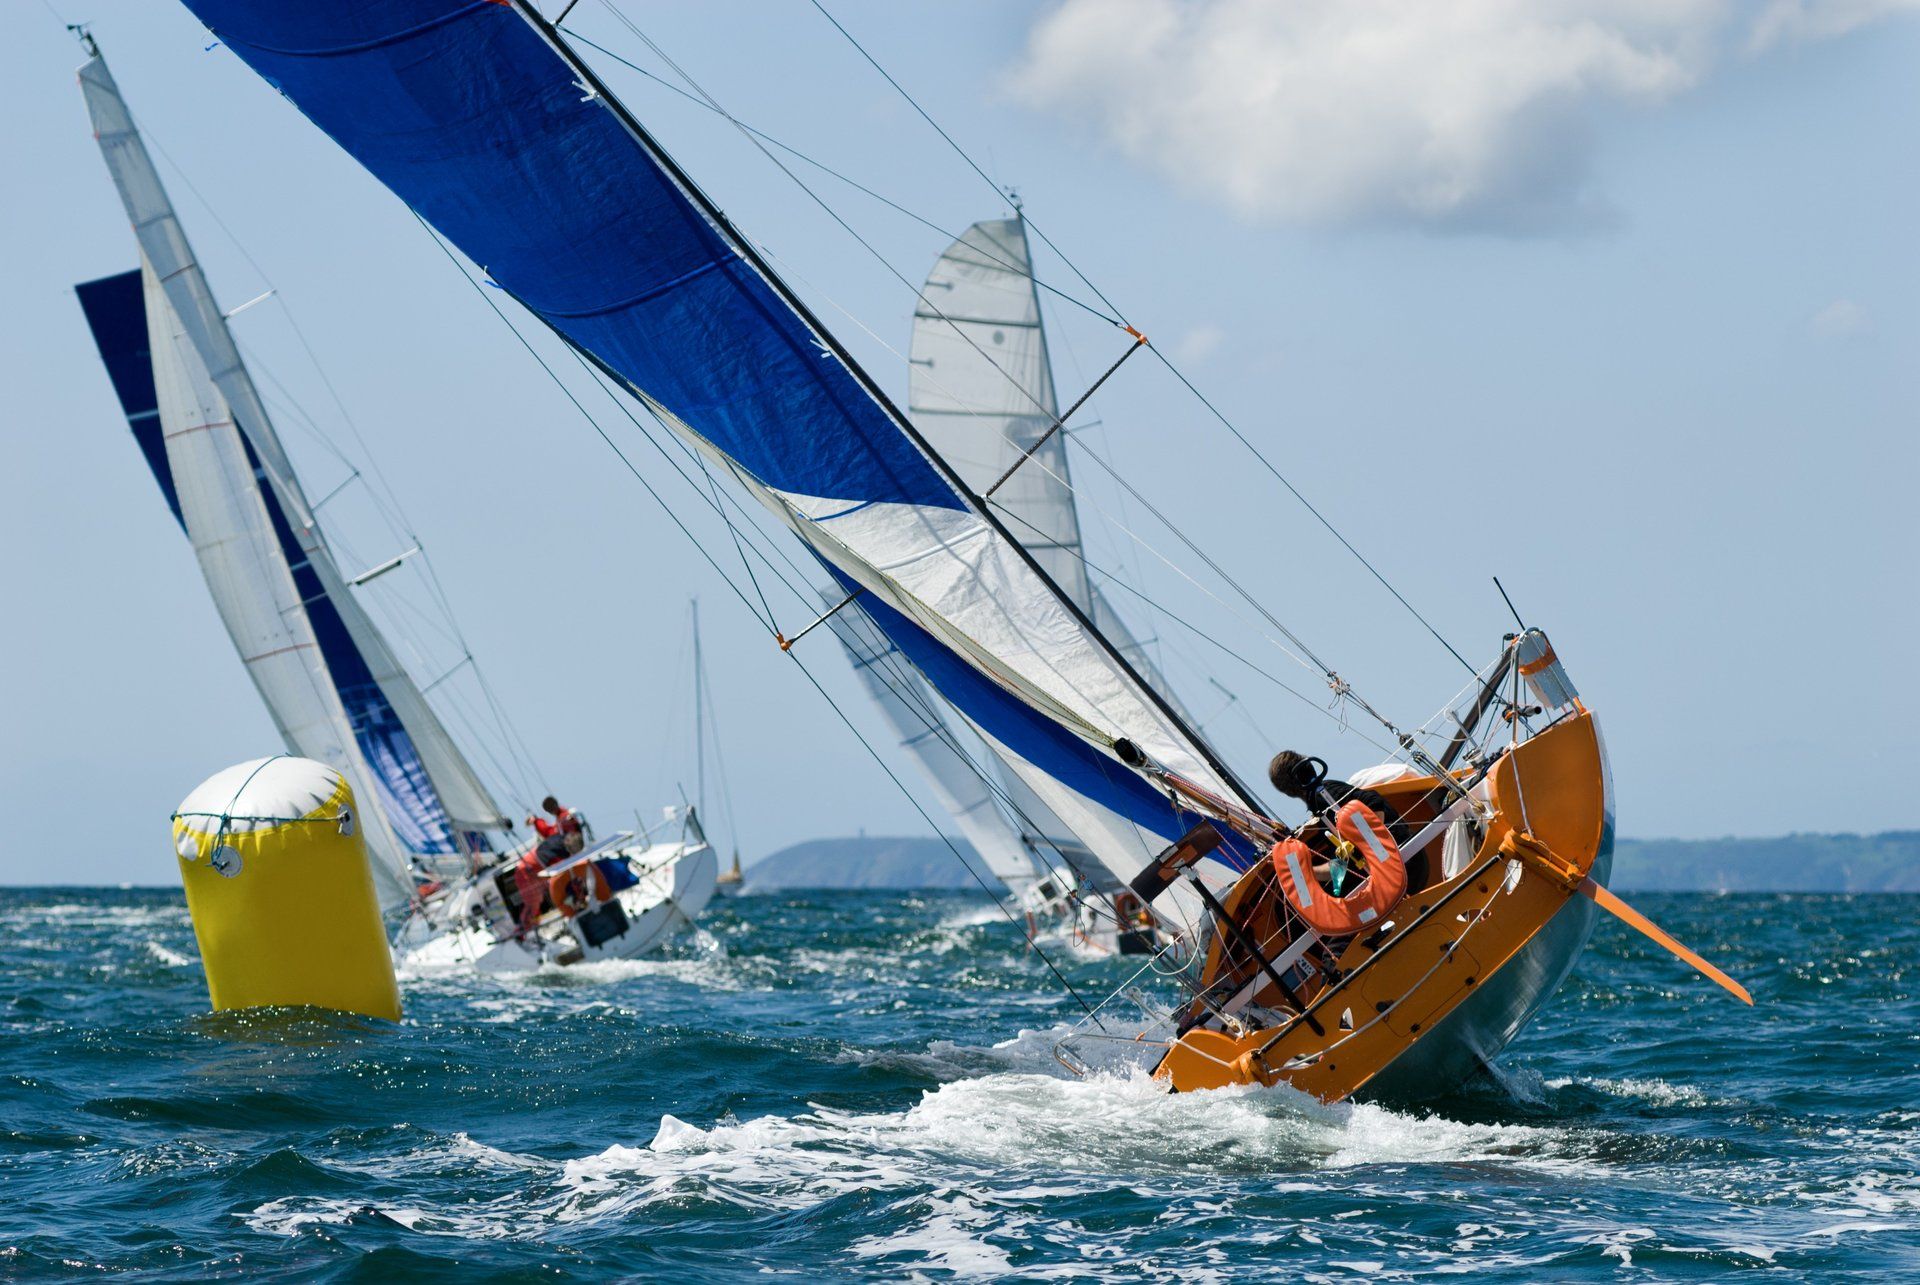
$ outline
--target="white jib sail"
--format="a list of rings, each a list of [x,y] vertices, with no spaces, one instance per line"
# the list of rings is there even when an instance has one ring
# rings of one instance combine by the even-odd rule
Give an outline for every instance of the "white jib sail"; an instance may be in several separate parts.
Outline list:
[[[508,823],[469,763],[342,578],[280,442],[129,111],[102,57],[95,56],[80,68],[79,77],[99,146],[131,221],[145,261],[162,284],[179,326],[262,464],[309,561],[373,675],[411,739],[437,795],[456,829],[505,829]],[[356,795],[367,802],[377,797],[356,786]]]
[[[1085,563],[1065,430],[1045,436],[1057,419],[1059,407],[1024,219],[1017,217],[973,223],[938,259],[925,283],[911,331],[908,412],[917,429],[978,495],[994,485],[1016,464],[1021,465],[990,499],[1013,535],[1135,669],[1179,711],[1187,713],[1157,671],[1152,659],[1094,582]],[[1083,876],[1102,883],[1084,847],[996,752],[1002,785],[1051,848],[1060,851]]]
[[[166,451],[187,533],[217,610],[289,751],[330,765],[347,777],[354,791],[383,907],[406,904],[414,890],[406,853],[376,805],[372,773],[363,758],[316,641],[241,438],[228,407],[150,264],[143,259],[142,271],[155,386]]]
[[[976,222],[942,254],[928,277],[914,315],[910,357],[908,412],[915,426],[976,494],[983,494],[1025,455],[1057,420],[1059,407],[1024,219],[1016,218]],[[1084,560],[1080,522],[1072,487],[1067,432],[1054,432],[994,494],[990,503],[1047,573],[1142,675],[1172,701],[1147,652],[1092,580]]]

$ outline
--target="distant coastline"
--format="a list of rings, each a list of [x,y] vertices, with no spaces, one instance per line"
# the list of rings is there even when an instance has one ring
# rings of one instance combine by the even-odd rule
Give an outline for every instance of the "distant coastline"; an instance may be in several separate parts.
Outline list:
[[[1612,886],[1621,891],[1726,892],[1920,892],[1920,831],[1895,831],[1872,835],[1798,834],[1775,838],[1665,839],[1622,839],[1617,842]],[[772,853],[747,867],[747,886],[763,890],[810,888],[859,889],[974,889],[980,886],[956,857],[955,847],[986,877],[972,850],[963,842],[923,836],[855,837],[812,839]]]

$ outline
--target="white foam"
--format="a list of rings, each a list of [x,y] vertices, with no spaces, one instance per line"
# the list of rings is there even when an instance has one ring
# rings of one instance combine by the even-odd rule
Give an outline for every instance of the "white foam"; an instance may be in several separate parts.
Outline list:
[[[143,943],[148,953],[159,962],[170,967],[184,967],[192,965],[194,960],[155,941],[148,940]]]
[[[1696,1087],[1689,1085],[1676,1085],[1654,1077],[1613,1079],[1595,1077],[1561,1078],[1544,1080],[1546,1088],[1557,1089],[1577,1085],[1617,1097],[1643,1100],[1658,1106],[1702,1107],[1715,1104],[1715,1100]]]

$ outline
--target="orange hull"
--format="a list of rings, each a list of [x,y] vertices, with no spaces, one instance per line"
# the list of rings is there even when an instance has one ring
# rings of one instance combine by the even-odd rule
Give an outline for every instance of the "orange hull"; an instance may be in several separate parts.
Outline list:
[[[1508,752],[1490,776],[1491,819],[1472,858],[1452,879],[1433,877],[1405,896],[1382,929],[1349,940],[1319,978],[1297,989],[1305,1009],[1277,1025],[1238,1030],[1216,1021],[1176,1039],[1156,1072],[1177,1091],[1284,1082],[1326,1101],[1338,1101],[1363,1090],[1404,1098],[1444,1091],[1499,1051],[1557,986],[1586,942],[1594,907],[1575,890],[1590,875],[1604,883],[1610,858],[1611,821],[1604,753],[1592,715],[1580,710]],[[1263,943],[1284,939],[1275,880],[1257,867],[1224,900],[1229,913]],[[1281,1009],[1285,1002],[1244,963],[1242,977],[1216,944],[1201,979],[1219,991],[1256,986],[1254,1005]],[[1416,828],[1434,815],[1433,778],[1410,778],[1378,787]],[[1439,868],[1441,844],[1439,839],[1407,857]]]

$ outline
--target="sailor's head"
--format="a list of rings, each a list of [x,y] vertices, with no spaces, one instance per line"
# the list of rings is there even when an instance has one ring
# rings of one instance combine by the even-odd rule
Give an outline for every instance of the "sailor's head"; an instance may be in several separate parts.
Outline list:
[[[1276,790],[1289,797],[1306,800],[1312,790],[1324,776],[1325,767],[1320,761],[1291,750],[1283,750],[1274,756],[1269,765],[1269,779]]]
[[[541,806],[544,811],[557,817],[562,809],[556,797],[549,795],[542,800]]]
[[[564,840],[567,851],[574,854],[580,853],[584,846],[584,837],[578,829],[566,832]]]

